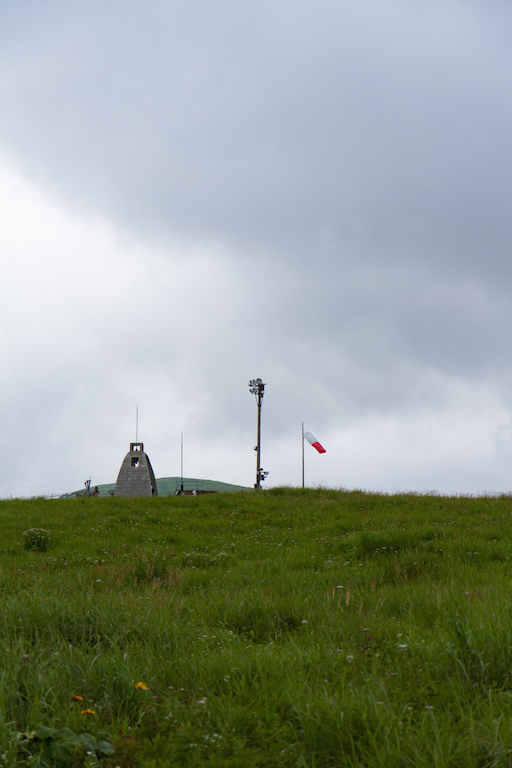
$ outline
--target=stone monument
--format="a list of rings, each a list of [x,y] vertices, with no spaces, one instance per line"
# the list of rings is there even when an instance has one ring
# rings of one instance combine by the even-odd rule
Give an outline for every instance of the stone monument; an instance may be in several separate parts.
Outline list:
[[[130,443],[130,450],[126,455],[120,468],[115,487],[115,496],[124,497],[149,497],[158,495],[157,485],[151,464],[148,456],[144,451],[143,443]]]

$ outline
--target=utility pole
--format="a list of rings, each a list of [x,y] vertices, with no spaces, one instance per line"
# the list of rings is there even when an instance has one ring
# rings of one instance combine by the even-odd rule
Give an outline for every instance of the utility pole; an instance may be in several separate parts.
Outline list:
[[[256,482],[254,487],[257,491],[261,489],[261,482],[264,481],[268,473],[262,469],[260,465],[261,461],[261,410],[264,393],[265,385],[260,378],[249,381],[250,392],[255,395],[257,406],[257,444],[255,447],[256,455]]]

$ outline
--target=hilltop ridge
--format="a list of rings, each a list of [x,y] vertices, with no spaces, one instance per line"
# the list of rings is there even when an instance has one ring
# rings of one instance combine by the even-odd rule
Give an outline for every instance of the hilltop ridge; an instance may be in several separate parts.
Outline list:
[[[185,491],[192,491],[213,493],[226,492],[249,492],[254,489],[249,487],[205,479],[193,478],[183,478],[179,477],[165,477],[156,479],[159,496],[164,496],[175,495],[176,490],[180,488],[182,482]],[[100,496],[108,496],[110,492],[114,493],[115,483],[97,484]],[[65,494],[61,498],[73,497],[79,495],[84,495],[84,488]],[[96,486],[91,483],[91,491]]]

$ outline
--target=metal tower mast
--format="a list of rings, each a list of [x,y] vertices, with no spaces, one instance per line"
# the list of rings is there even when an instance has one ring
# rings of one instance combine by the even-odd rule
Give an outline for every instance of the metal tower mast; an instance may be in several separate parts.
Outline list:
[[[249,381],[250,392],[255,395],[257,406],[257,444],[255,448],[257,456],[256,457],[256,477],[255,490],[261,490],[261,484],[265,479],[268,473],[261,468],[261,410],[264,393],[265,385],[260,378]]]

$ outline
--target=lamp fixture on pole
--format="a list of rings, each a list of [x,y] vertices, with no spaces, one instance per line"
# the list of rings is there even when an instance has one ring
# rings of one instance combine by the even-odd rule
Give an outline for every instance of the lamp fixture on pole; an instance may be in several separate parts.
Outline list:
[[[249,381],[249,388],[251,393],[255,395],[257,406],[257,445],[254,447],[257,454],[256,461],[256,477],[255,490],[261,490],[261,482],[263,482],[268,474],[268,472],[263,470],[260,465],[261,449],[261,410],[264,393],[265,385],[260,378]]]

